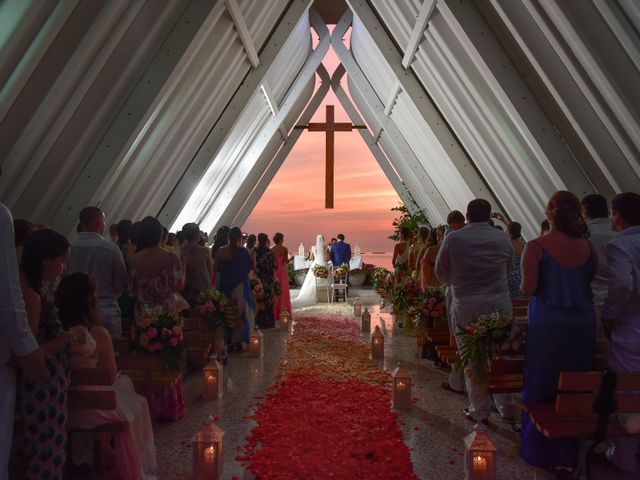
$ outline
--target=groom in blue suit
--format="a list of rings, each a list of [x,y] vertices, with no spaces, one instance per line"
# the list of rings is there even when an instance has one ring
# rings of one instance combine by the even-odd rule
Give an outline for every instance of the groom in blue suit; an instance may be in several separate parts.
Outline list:
[[[338,241],[332,246],[331,251],[331,261],[335,268],[339,267],[343,263],[349,264],[351,259],[351,247],[348,243],[344,242],[345,238],[343,234],[338,234],[337,237]]]

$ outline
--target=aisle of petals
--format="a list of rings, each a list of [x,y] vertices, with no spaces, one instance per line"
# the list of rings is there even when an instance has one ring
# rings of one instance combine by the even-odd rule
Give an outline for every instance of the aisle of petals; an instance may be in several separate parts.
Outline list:
[[[293,336],[288,341],[287,352],[279,367],[278,381],[261,401],[252,417],[257,423],[238,458],[260,479],[320,479],[333,478],[404,479],[417,478],[413,473],[409,452],[397,423],[397,414],[390,410],[389,374],[370,361],[367,344],[360,341],[358,326],[352,319],[335,316],[298,317]]]

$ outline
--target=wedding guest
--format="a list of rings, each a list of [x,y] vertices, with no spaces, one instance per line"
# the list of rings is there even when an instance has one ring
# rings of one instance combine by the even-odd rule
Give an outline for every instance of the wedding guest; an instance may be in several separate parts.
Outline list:
[[[540,235],[541,237],[549,233],[551,228],[550,225],[549,221],[548,219],[544,219],[541,223],[540,228]]]
[[[97,283],[98,297],[98,307],[103,325],[107,328],[113,337],[121,337],[121,312],[119,307],[118,298],[125,289],[127,281],[127,271],[120,248],[115,244],[102,237],[105,225],[105,217],[102,211],[97,207],[86,207],[79,213],[79,220],[83,230],[72,240],[69,259],[66,273],[83,272],[95,277]]]
[[[547,217],[552,228],[549,233],[528,243],[524,250],[522,264],[522,292],[530,298],[523,386],[523,403],[553,403],[557,393],[558,378],[561,371],[579,372],[592,370],[594,365],[596,324],[592,293],[590,285],[598,268],[597,254],[588,239],[588,229],[580,213],[580,202],[574,194],[566,191],[559,191],[552,196],[547,205]],[[569,439],[550,439],[542,436],[525,411],[522,415],[521,446],[521,455],[528,463],[543,468],[572,468],[577,462],[578,441]]]
[[[65,237],[51,229],[40,229],[25,240],[23,253],[21,286],[30,329],[33,335],[48,355],[46,378],[40,382],[33,382],[26,376],[22,379],[18,390],[17,409],[24,422],[24,453],[30,459],[25,479],[50,479],[63,480],[67,451],[67,392],[69,384],[69,366],[66,350],[71,343],[78,340],[84,342],[86,338],[82,328],[65,333],[59,321],[48,286],[59,278],[64,270],[69,253],[69,243]]]
[[[24,381],[33,384],[40,384],[48,375],[44,351],[40,348],[30,329],[21,290],[15,246],[15,238],[11,213],[5,205],[0,202],[0,446],[0,480],[9,480],[8,466],[13,434],[16,393],[16,373],[10,360],[12,354],[16,356],[17,362],[21,368]]]
[[[494,213],[494,218],[496,218],[505,224],[511,241],[514,252],[513,266],[511,270],[508,274],[508,280],[510,295],[513,298],[521,298],[523,295],[520,289],[521,279],[521,257],[525,246],[525,242],[521,235],[521,224],[517,222],[511,222],[500,212]]]
[[[283,311],[287,311],[290,317],[292,312],[290,296],[288,270],[288,263],[289,253],[287,247],[283,246],[284,234],[277,232],[273,238],[274,245],[271,250],[276,258],[277,266],[275,276],[280,285],[281,295],[275,298],[274,307],[274,318],[278,318]]]
[[[13,226],[15,237],[15,247],[18,264],[20,264],[23,246],[26,239],[35,229],[35,225],[30,222],[26,220],[20,219],[14,219],[13,222]]]
[[[183,270],[178,256],[161,248],[160,243],[162,236],[162,226],[156,218],[147,215],[139,224],[137,235],[137,250],[133,257],[129,277],[128,290],[136,299],[136,314],[140,313],[144,305],[150,308],[159,307],[171,312],[177,312],[188,306],[178,293],[182,287],[183,281]],[[184,417],[184,394],[182,376],[174,386],[155,389],[141,389],[139,393],[143,394],[148,400],[152,418],[171,421]]]
[[[228,226],[221,226],[217,231],[215,235],[214,242],[211,248],[211,254],[213,259],[215,259],[218,250],[229,243],[229,232],[230,230]]]
[[[180,255],[181,250],[186,244],[186,240],[182,231],[178,231],[175,235],[174,249],[176,254]]]
[[[118,242],[117,225],[118,224],[111,224],[109,227],[109,229],[110,239],[112,243],[116,243]]]
[[[476,199],[467,204],[467,226],[446,236],[440,248],[436,262],[435,273],[441,283],[450,286],[452,295],[451,312],[453,325],[465,328],[475,315],[489,314],[496,309],[509,316],[512,312],[512,305],[510,300],[506,274],[512,266],[513,250],[506,234],[495,229],[488,224],[491,212],[491,205],[485,199]],[[479,422],[488,423],[492,406],[490,397],[474,378],[465,374],[465,384],[469,399],[469,407],[463,411],[466,417]],[[514,404],[510,394],[495,394],[494,401],[502,418],[511,418],[513,414]],[[464,338],[456,333],[455,337],[459,349],[463,344]],[[475,365],[470,365],[471,369],[475,371]],[[457,328],[453,328],[451,332],[457,332]]]
[[[256,261],[256,252],[257,238],[255,234],[250,234],[247,236],[246,243],[246,248],[250,255],[253,263],[255,266]],[[255,267],[251,270],[254,271]]]
[[[392,264],[396,272],[396,278],[399,278],[410,273],[409,261],[410,249],[410,240],[411,232],[409,228],[404,225],[400,227],[400,242],[395,245],[392,258]]]
[[[598,259],[598,269],[591,285],[595,310],[596,311],[597,337],[603,340],[604,336],[602,330],[600,320],[602,310],[607,293],[608,287],[608,272],[606,246],[615,236],[609,216],[607,201],[602,195],[596,194],[592,194],[584,197],[581,201],[581,214],[586,223],[589,230],[589,239],[594,248],[597,253]]]
[[[434,272],[436,260],[439,252],[440,246],[444,237],[444,226],[439,227],[430,231],[425,248],[425,252],[421,260],[420,272],[421,288],[423,292],[429,287],[440,287],[441,284]]]
[[[441,382],[441,387],[445,390],[464,395],[465,393],[464,372],[454,365],[451,369],[447,382]],[[451,232],[459,230],[465,226],[465,217],[459,210],[452,210],[447,216],[447,224],[445,228],[444,238]],[[451,289],[448,285],[444,285],[445,303],[445,308],[449,330],[452,334],[456,332],[457,328],[453,320],[451,313],[451,306],[452,298]]]
[[[130,272],[133,256],[135,253],[135,247],[131,242],[132,227],[133,223],[129,219],[124,219],[119,221],[117,225],[118,237],[117,244],[122,255],[127,272]],[[118,298],[118,303],[121,313],[122,318],[130,319],[134,318],[135,312],[135,299],[126,288]]]
[[[418,272],[418,276],[420,276],[421,270],[421,261],[423,256],[426,251],[428,236],[429,238],[430,229],[427,227],[420,227],[415,240],[411,248],[410,259],[410,268]]]
[[[55,302],[62,326],[68,330],[78,326],[88,330],[95,343],[89,351],[79,349],[71,350],[70,363],[72,367],[105,369],[108,373],[110,386],[82,386],[77,389],[88,391],[96,391],[113,390],[116,395],[116,410],[70,410],[67,425],[69,429],[89,430],[115,421],[128,423],[128,428],[115,435],[116,462],[120,480],[139,480],[153,475],[157,467],[153,430],[147,400],[136,393],[131,379],[127,376],[118,374],[111,335],[101,324],[96,307],[95,281],[85,273],[77,272],[63,278],[56,291]],[[74,455],[81,458],[91,444],[80,436],[76,442],[72,441]]]
[[[175,251],[172,246],[166,244],[169,237],[169,232],[167,228],[163,226],[162,227],[162,236],[160,246],[166,251],[171,253],[175,253]]]
[[[140,221],[135,221],[137,222],[134,222],[131,228],[130,241],[134,246],[135,247],[137,247],[137,240],[138,234],[140,227]],[[135,254],[135,249],[134,252]]]
[[[275,274],[277,267],[277,262],[274,254],[269,247],[269,240],[267,234],[263,233],[259,233],[257,237],[258,241],[258,245],[256,249],[256,260],[255,275],[260,280],[263,285],[264,295],[264,310],[257,312],[255,320],[257,325],[261,328],[273,328],[275,325],[274,312],[274,305],[275,301],[274,294],[274,286],[276,279]]]
[[[234,330],[231,338],[227,339],[232,351],[242,350],[243,342],[248,345],[254,308],[249,279],[249,272],[255,267],[247,249],[241,246],[242,233],[239,227],[234,227],[229,231],[228,243],[220,248],[215,255],[213,266],[214,274],[218,274],[217,288],[229,298],[235,299],[239,310],[239,320],[234,326]]]
[[[181,248],[181,260],[185,270],[185,279],[182,294],[187,301],[191,305],[195,304],[201,292],[211,288],[213,275],[213,260],[207,248],[198,245],[198,241],[200,237],[200,230],[198,224],[194,223],[188,223],[183,226],[182,231],[187,242],[185,246]]]
[[[608,290],[602,313],[602,319],[610,338],[608,365],[614,372],[640,372],[640,291],[638,287],[640,283],[640,195],[633,193],[622,193],[613,198],[611,203],[613,228],[619,234],[606,245],[607,262],[609,271],[608,282]],[[636,454],[640,446],[637,437],[621,437],[614,440],[613,445],[606,453],[608,460],[619,469],[626,472],[637,472]],[[625,428],[630,418],[619,417]]]
[[[328,246],[329,251],[331,251],[334,245],[337,243],[338,239],[334,237],[333,236],[330,240],[330,244]]]

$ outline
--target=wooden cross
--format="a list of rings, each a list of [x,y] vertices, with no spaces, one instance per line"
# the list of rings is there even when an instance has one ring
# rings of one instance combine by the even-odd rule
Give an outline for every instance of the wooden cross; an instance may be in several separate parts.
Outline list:
[[[326,132],[326,159],[325,163],[326,167],[325,190],[325,208],[334,208],[334,132],[343,131],[352,131],[353,128],[360,129],[366,128],[366,126],[358,125],[354,125],[349,122],[340,122],[336,123],[334,120],[334,105],[326,105],[326,122],[322,123],[315,122],[311,122],[306,125],[295,126],[296,129],[303,129],[307,128],[310,132]]]

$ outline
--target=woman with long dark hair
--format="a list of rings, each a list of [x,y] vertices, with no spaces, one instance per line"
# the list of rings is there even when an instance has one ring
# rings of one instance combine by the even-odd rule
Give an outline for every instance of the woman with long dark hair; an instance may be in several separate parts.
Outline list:
[[[49,479],[62,480],[66,461],[67,443],[66,421],[67,417],[67,394],[70,372],[66,349],[72,342],[85,341],[86,337],[82,329],[75,329],[71,332],[65,332],[58,318],[49,288],[60,276],[64,270],[69,253],[69,243],[65,237],[51,229],[42,229],[33,233],[25,240],[22,256],[22,273],[21,284],[29,325],[34,336],[49,355],[47,361],[48,373],[44,382],[32,383],[22,379],[17,396],[17,409],[24,421],[24,451],[30,460],[25,479]]]
[[[240,316],[238,323],[234,327],[233,335],[226,340],[230,345],[231,352],[241,350],[243,342],[248,345],[251,325],[253,321],[253,302],[249,280],[249,272],[255,267],[247,249],[241,245],[242,235],[240,228],[234,227],[229,230],[228,244],[220,248],[215,255],[213,268],[218,277],[216,288],[229,297],[235,300],[239,308]],[[226,362],[226,357],[223,352],[219,352],[219,356]]]
[[[275,256],[269,247],[269,239],[266,233],[259,233],[257,237],[258,241],[258,246],[256,250],[256,269],[255,274],[262,283],[264,292],[264,309],[256,313],[256,324],[261,328],[272,328],[275,326],[274,309],[274,302],[275,300],[274,291],[276,279],[277,261]]]
[[[128,428],[115,436],[116,462],[120,479],[126,480],[137,480],[153,474],[157,468],[153,431],[147,400],[136,393],[131,379],[125,375],[118,375],[111,336],[107,330],[100,325],[99,315],[96,308],[95,283],[93,278],[83,272],[77,272],[64,277],[61,281],[56,292],[55,303],[63,326],[67,329],[78,327],[87,328],[95,342],[93,350],[89,352],[72,352],[70,362],[73,367],[105,369],[109,375],[111,386],[87,386],[77,387],[83,390],[114,390],[117,398],[117,406],[115,410],[70,410],[67,426],[72,429],[89,430],[115,421],[128,423]],[[78,442],[73,443],[72,451],[81,457],[84,449],[91,446]]]
[[[592,370],[594,366],[596,323],[591,287],[591,282],[597,270],[598,258],[588,238],[588,229],[581,215],[580,202],[574,194],[566,191],[558,191],[548,201],[547,216],[552,229],[549,233],[528,243],[523,252],[521,291],[528,296],[532,296],[529,311],[523,390],[523,403],[552,403],[556,398],[559,373],[563,371],[579,372]],[[577,464],[578,441],[563,439],[548,439],[538,432],[527,413],[523,413],[521,437],[521,455],[530,464],[544,468],[570,468]]]

